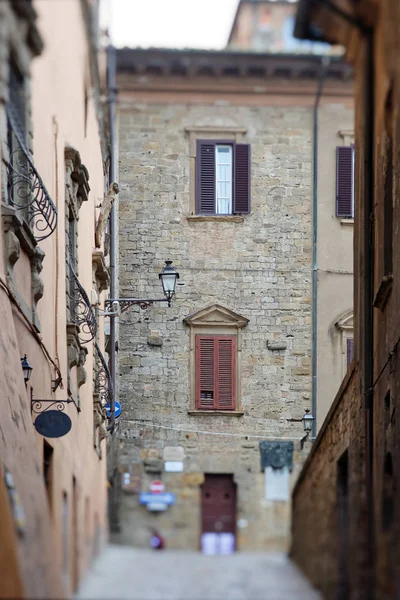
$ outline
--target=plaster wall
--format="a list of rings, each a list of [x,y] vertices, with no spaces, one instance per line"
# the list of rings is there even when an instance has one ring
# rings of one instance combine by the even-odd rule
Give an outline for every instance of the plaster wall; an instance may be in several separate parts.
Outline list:
[[[336,217],[336,147],[340,145],[349,145],[354,142],[354,109],[339,102],[326,101],[322,100],[319,111],[318,156],[318,185],[317,202],[318,210],[317,221],[317,262],[318,276],[317,311],[317,430],[322,425],[347,370],[346,342],[345,335],[335,324],[345,313],[353,311],[353,220]],[[347,334],[352,337],[352,331]]]
[[[104,179],[99,127],[96,116],[93,89],[89,69],[88,46],[81,4],[77,1],[34,2],[38,28],[44,44],[42,55],[35,59],[24,74],[30,78],[30,129],[33,135],[31,144],[35,165],[58,211],[58,225],[54,233],[39,245],[46,254],[40,275],[44,292],[38,304],[39,333],[8,297],[5,267],[2,259],[1,302],[2,341],[1,345],[2,395],[6,400],[1,407],[0,453],[2,457],[1,473],[6,468],[11,471],[24,513],[24,535],[18,536],[14,525],[15,515],[12,510],[9,530],[9,556],[15,558],[14,571],[9,571],[9,579],[19,590],[18,597],[57,598],[71,595],[95,554],[106,540],[106,466],[104,442],[102,459],[96,452],[93,442],[93,351],[90,343],[85,365],[87,381],[80,389],[80,413],[73,404],[64,409],[72,421],[72,429],[64,438],[46,440],[53,449],[53,463],[47,493],[43,476],[43,437],[35,432],[30,411],[30,394],[32,389],[35,398],[67,399],[67,363],[64,220],[65,184],[64,148],[67,144],[78,150],[89,173],[91,190],[88,201],[81,207],[79,223],[79,279],[90,297],[92,286],[92,252],[94,245],[95,207],[104,196]],[[23,276],[24,270],[29,271],[29,261],[22,248],[15,281],[26,303],[31,304],[30,279]],[[32,378],[26,388],[23,381],[20,358],[26,353],[33,368]],[[52,394],[52,383],[56,376],[51,360],[59,367],[65,385]],[[6,96],[2,99],[1,116],[3,145],[6,136],[4,113]],[[103,342],[102,323],[98,341]],[[1,248],[3,257],[5,239],[3,234]],[[85,86],[87,93],[87,104],[85,113]],[[62,505],[65,493],[68,501]]]

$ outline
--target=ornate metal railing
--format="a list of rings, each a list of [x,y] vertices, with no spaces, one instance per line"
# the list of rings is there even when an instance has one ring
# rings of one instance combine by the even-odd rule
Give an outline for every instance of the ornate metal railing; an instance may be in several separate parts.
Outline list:
[[[86,344],[95,338],[97,331],[97,323],[96,316],[86,292],[82,286],[74,270],[71,260],[68,260],[70,281],[67,290],[69,312],[71,321],[80,328],[78,336],[81,343]]]
[[[7,116],[9,131],[9,155],[8,160],[3,160],[6,166],[8,179],[8,203],[17,210],[21,211],[23,216],[33,231],[35,239],[39,242],[50,236],[57,226],[57,210],[41,178],[34,165],[32,157],[25,143],[23,131],[18,125],[18,120],[13,114],[12,108],[8,107]]]
[[[95,392],[99,394],[102,406],[109,405],[110,416],[114,411],[114,392],[112,378],[106,361],[96,341],[94,342],[95,352]]]

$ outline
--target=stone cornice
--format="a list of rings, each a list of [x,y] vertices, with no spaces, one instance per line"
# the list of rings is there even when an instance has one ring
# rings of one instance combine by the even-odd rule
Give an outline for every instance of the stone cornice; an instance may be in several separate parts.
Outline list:
[[[249,78],[257,80],[274,78],[289,80],[319,80],[321,69],[321,57],[313,55],[281,54],[264,54],[252,52],[189,50],[151,49],[134,49],[125,48],[116,50],[117,74],[133,74],[139,76],[151,76],[153,82],[158,79],[175,77],[183,79],[200,78],[204,80]],[[348,81],[352,79],[352,68],[342,59],[332,58],[330,64],[326,69],[326,79],[338,82]]]

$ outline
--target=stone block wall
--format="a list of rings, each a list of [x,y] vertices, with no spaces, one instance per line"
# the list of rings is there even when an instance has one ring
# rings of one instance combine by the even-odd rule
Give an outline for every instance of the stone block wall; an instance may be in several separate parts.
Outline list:
[[[367,513],[365,475],[365,427],[363,402],[358,389],[358,370],[353,362],[348,372],[314,444],[293,491],[292,516],[292,539],[291,556],[327,600],[341,598],[361,599],[368,597],[367,543],[366,536]],[[348,463],[347,498],[346,507],[343,511],[339,478],[340,462],[346,454]]]
[[[144,543],[147,538],[146,518],[157,519],[177,547],[199,548],[199,492],[204,473],[233,473],[238,487],[239,515],[249,523],[239,532],[239,548],[285,547],[288,537],[288,507],[272,503],[266,509],[258,445],[260,439],[295,440],[295,470],[303,462],[307,449],[300,450],[299,441],[303,434],[303,424],[288,422],[287,418],[302,418],[305,407],[310,407],[311,367],[311,196],[312,108],[302,107],[263,107],[162,104],[153,99],[147,104],[140,104],[122,89],[119,98],[119,233],[120,297],[157,298],[163,296],[158,276],[165,259],[172,259],[181,276],[172,308],[157,303],[145,311],[133,308],[121,317],[119,342],[121,419],[121,470],[141,473],[141,489],[147,492],[148,476],[139,465],[148,447],[161,454],[164,445],[182,445],[185,450],[185,473],[163,473],[169,491],[176,490],[182,502],[159,517],[149,516],[134,496],[125,496],[121,523],[126,542]],[[241,331],[241,416],[187,414],[190,407],[190,331],[182,319],[215,303],[250,320]],[[190,198],[191,179],[189,129],[209,127],[243,130],[242,141],[251,144],[252,214],[233,218],[206,219],[192,216]],[[149,345],[149,337],[160,337],[162,346]],[[223,436],[190,432],[210,431]]]

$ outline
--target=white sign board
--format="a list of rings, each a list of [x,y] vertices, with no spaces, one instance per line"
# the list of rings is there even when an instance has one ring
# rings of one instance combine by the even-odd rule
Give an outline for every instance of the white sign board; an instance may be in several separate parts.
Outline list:
[[[183,461],[184,459],[184,448],[181,446],[171,446],[169,447],[164,447],[163,452],[163,457],[164,461]]]
[[[274,469],[271,467],[265,467],[265,499],[271,501],[289,501],[289,470],[287,466],[279,469]]]
[[[166,511],[168,507],[168,505],[164,503],[153,501],[155,502],[148,503],[146,506],[148,511],[157,512]]]
[[[167,472],[183,472],[184,468],[184,463],[181,461],[166,461],[164,465],[164,470]]]

